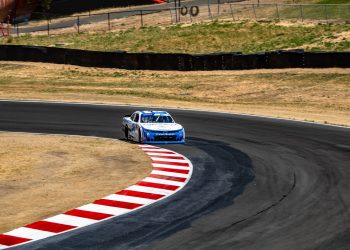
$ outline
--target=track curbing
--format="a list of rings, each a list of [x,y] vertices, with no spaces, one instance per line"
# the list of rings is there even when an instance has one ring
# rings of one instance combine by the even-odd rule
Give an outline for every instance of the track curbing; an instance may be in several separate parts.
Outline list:
[[[74,230],[123,215],[145,207],[168,197],[181,190],[188,182],[192,176],[193,168],[191,161],[184,156],[174,151],[149,145],[139,145],[140,148],[151,158],[153,169],[147,177],[135,184],[125,189],[69,211],[27,225],[2,234],[0,234],[0,249],[4,249],[25,244]]]

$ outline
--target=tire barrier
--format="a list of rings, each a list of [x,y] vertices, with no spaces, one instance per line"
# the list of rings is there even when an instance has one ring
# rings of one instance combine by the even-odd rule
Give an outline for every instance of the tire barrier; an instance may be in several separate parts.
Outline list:
[[[197,16],[199,13],[199,7],[197,6],[191,6],[190,11],[190,15],[193,17]]]
[[[180,13],[182,16],[186,16],[188,14],[193,17],[196,17],[199,13],[199,6],[191,6],[188,10],[188,7],[187,6],[183,6],[182,8],[181,6]]]
[[[180,12],[182,16],[184,16],[188,14],[188,9],[185,5],[184,7],[181,7]]]
[[[108,52],[92,51],[50,47],[30,46],[8,45],[0,45],[0,60],[7,61],[19,61],[42,62],[62,64],[68,64],[91,67],[98,67],[117,68],[135,70],[178,70],[182,71],[201,70],[236,70],[253,69],[294,68],[327,68],[331,67],[350,68],[350,52],[305,52],[301,50],[276,51],[250,54],[243,54],[239,52],[225,53],[201,54],[161,53],[128,53],[124,51]]]

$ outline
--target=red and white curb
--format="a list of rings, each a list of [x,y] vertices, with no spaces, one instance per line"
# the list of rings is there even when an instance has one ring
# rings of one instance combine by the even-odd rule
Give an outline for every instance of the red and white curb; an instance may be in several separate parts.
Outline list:
[[[149,145],[140,145],[141,148],[152,160],[153,169],[149,176],[132,186],[91,203],[52,217],[18,228],[6,233],[0,234],[0,249],[17,246],[31,242],[77,229],[131,212],[156,202],[170,196],[180,190],[187,184],[191,177],[193,169],[192,163],[184,156],[173,151]]]

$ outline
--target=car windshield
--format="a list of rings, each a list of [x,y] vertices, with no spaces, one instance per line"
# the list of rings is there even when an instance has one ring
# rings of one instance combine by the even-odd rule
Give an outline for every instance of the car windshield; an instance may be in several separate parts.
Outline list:
[[[159,115],[147,114],[143,114],[141,117],[141,123],[173,123],[173,120],[171,116],[167,115]]]

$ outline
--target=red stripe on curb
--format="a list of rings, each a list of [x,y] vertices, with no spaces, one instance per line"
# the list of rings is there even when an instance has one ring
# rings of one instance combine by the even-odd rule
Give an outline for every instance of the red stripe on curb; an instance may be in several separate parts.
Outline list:
[[[144,152],[149,153],[160,153],[173,154],[177,154],[171,151],[161,151],[147,150],[143,149]]]
[[[189,170],[176,169],[168,168],[154,167],[153,170],[156,170],[163,171],[176,173],[189,174]]]
[[[130,196],[142,198],[144,198],[156,200],[161,198],[165,196],[165,195],[156,194],[144,192],[135,191],[131,190],[123,190],[118,192],[115,194]]]
[[[114,215],[101,213],[88,211],[78,209],[74,209],[69,211],[68,211],[64,213],[64,214],[73,216],[85,218],[95,220],[102,220],[113,216]]]
[[[151,174],[147,177],[157,178],[158,179],[162,179],[174,181],[181,182],[185,182],[187,178],[177,177],[171,176],[161,175],[155,174]]]
[[[160,161],[152,161],[152,163],[157,164],[171,165],[178,166],[184,166],[188,167],[190,165],[186,162],[176,162]]]
[[[29,241],[31,241],[31,239],[24,238],[12,236],[8,235],[0,234],[0,243],[1,245],[10,246],[16,245],[22,243]]]
[[[163,184],[149,182],[141,181],[142,182],[138,182],[137,185],[142,186],[151,187],[161,189],[169,190],[174,191],[178,189],[180,187],[178,186]]]
[[[25,226],[25,227],[40,230],[55,233],[59,233],[65,231],[75,228],[77,227],[63,224],[56,223],[45,221],[39,221],[34,223]]]
[[[160,156],[156,155],[153,155],[149,157],[161,158],[168,159],[178,159],[185,160],[185,158],[181,156],[168,156],[158,155]]]
[[[102,205],[115,207],[129,209],[133,209],[137,208],[141,206],[143,206],[143,204],[130,203],[128,202],[118,201],[103,199],[99,199],[101,200],[97,200],[94,202],[92,203]]]

